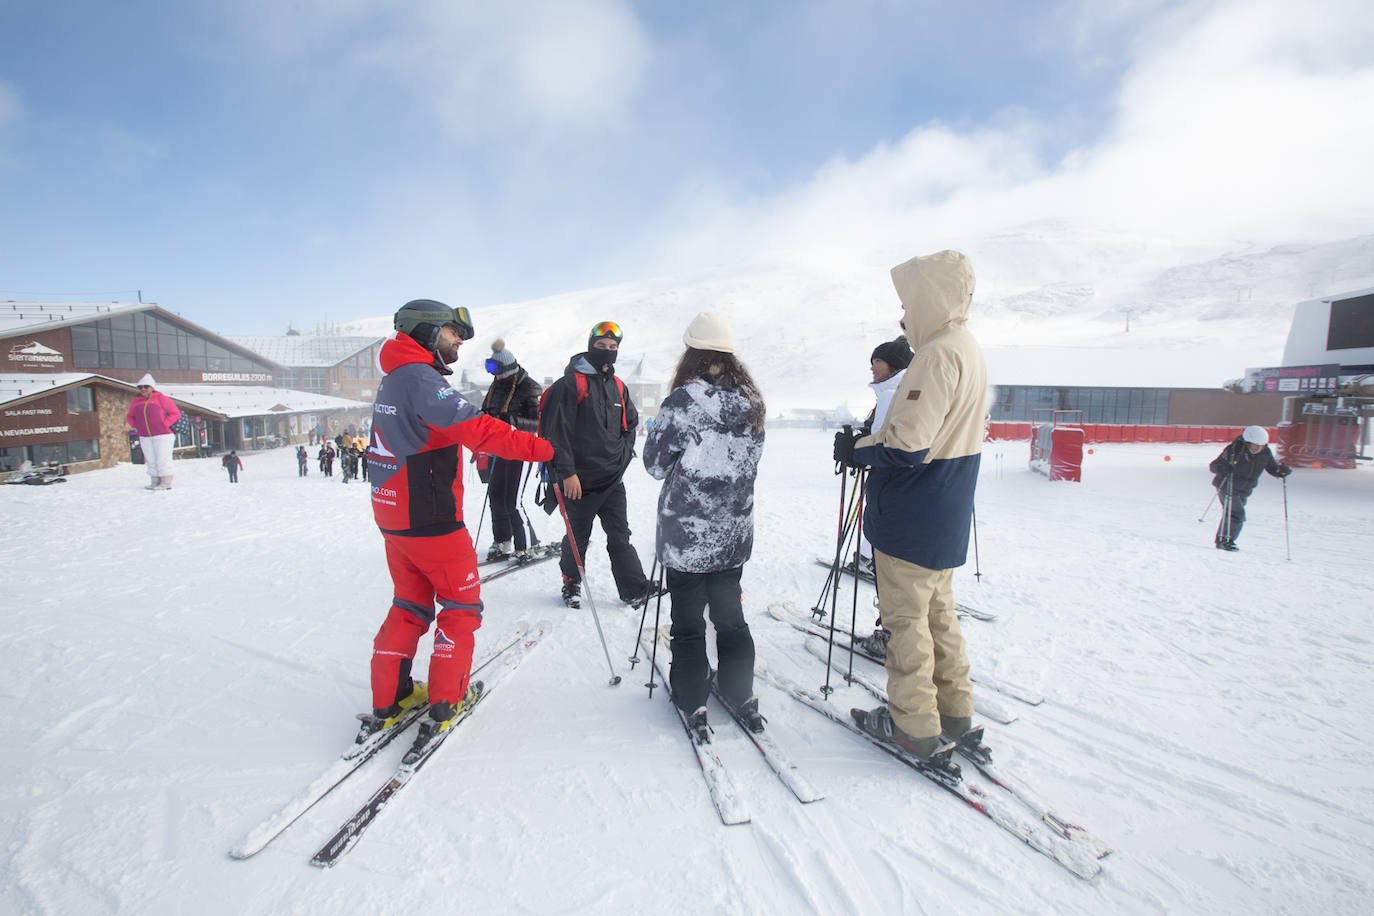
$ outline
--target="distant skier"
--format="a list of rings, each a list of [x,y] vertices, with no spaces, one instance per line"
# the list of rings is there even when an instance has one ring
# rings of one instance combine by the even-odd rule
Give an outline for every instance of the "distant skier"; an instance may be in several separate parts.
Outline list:
[[[695,731],[706,729],[709,665],[706,649],[706,609],[715,628],[720,693],[742,714],[752,731],[761,732],[764,724],[753,689],[754,643],[741,606],[742,567],[752,554],[754,483],[764,440],[765,405],[756,383],[734,353],[734,338],[727,320],[716,312],[702,312],[692,321],[683,337],[687,348],[678,364],[669,392],[645,440],[643,462],[651,476],[664,481],[659,497],[656,548],[671,598],[671,695]]]
[[[236,483],[239,471],[243,466],[241,459],[237,455],[235,450],[232,450],[222,458],[222,465],[228,473],[229,483]]]
[[[371,505],[383,539],[394,590],[388,613],[374,639],[371,666],[372,714],[364,717],[358,740],[401,721],[403,710],[427,699],[432,704],[415,740],[416,751],[451,726],[468,699],[475,631],[481,623],[483,607],[473,542],[463,520],[462,447],[518,460],[551,461],[555,449],[546,441],[485,416],[445,380],[462,344],[474,334],[468,310],[425,299],[406,303],[394,316],[395,333],[380,347],[379,363],[385,374],[377,390],[369,449]],[[435,624],[428,686],[412,681],[411,672],[418,641]]]
[[[144,489],[171,489],[173,477],[172,465],[175,436],[172,427],[181,417],[181,412],[167,396],[155,390],[155,381],[149,372],[137,382],[138,395],[132,401],[126,414],[126,421],[138,437],[150,482]]]
[[[956,251],[914,258],[892,269],[891,275],[904,312],[903,328],[915,354],[880,430],[857,440],[843,432],[836,434],[835,460],[870,468],[864,524],[873,545],[881,618],[890,635],[885,649],[889,706],[850,712],[861,728],[880,740],[896,744],[917,757],[946,759],[952,748],[944,742],[979,734],[972,726],[973,705],[968,662],[955,608],[951,573],[966,560],[983,433],[986,369],[982,351],[966,327],[976,278],[968,258]]]
[[[298,463],[298,476],[303,477],[308,476],[308,469],[309,457],[304,444],[297,448],[296,456]]]
[[[492,354],[485,362],[485,369],[494,376],[481,407],[483,412],[520,430],[533,433],[538,430],[539,404],[542,388],[518,362],[503,340],[497,339],[492,344]],[[529,546],[519,493],[525,462],[491,456],[488,483],[488,495],[491,517],[493,544],[487,555],[487,560],[507,559],[526,552]]]
[[[1263,471],[1277,478],[1286,478],[1291,472],[1291,467],[1276,460],[1268,446],[1268,433],[1263,427],[1254,425],[1246,427],[1208,466],[1214,474],[1212,484],[1217,490],[1222,510],[1222,517],[1215,536],[1215,548],[1230,551],[1237,551],[1236,539],[1245,521],[1245,506]]]

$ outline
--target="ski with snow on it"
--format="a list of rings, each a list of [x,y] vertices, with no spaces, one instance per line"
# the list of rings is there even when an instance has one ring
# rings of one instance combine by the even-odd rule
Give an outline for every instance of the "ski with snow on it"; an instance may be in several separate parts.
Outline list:
[[[800,614],[790,602],[769,604],[768,610],[771,616],[792,626],[796,629],[825,639],[834,638],[837,646],[847,651],[852,647],[854,652],[879,664],[885,664],[885,659],[866,650],[859,641],[851,641],[848,631],[828,626]],[[1029,705],[1036,706],[1044,702],[1043,696],[1025,687],[981,673],[970,678],[973,682]]]
[[[958,754],[972,764],[989,779],[1015,797],[1038,816],[1053,830],[1066,839],[1083,844],[1090,848],[1096,858],[1101,858],[1110,853],[1111,849],[1091,835],[1085,828],[1057,815],[1025,783],[994,765],[989,751],[981,743],[982,731],[980,727],[975,740],[957,744],[955,749]],[[859,672],[845,672],[841,659],[833,658],[829,660],[832,667],[849,681],[862,687],[885,706],[888,702],[886,689]],[[827,657],[827,646],[819,636],[811,635],[806,638],[806,648],[813,655],[823,660]],[[979,699],[975,696],[975,709],[984,715]]]
[[[831,668],[850,682],[858,685],[867,691],[885,705],[888,700],[885,688],[872,678],[859,671],[849,671],[842,658],[831,653],[827,644],[820,636],[808,634],[806,638],[806,648],[811,654],[824,661],[828,660]],[[975,710],[981,715],[1000,724],[1009,724],[1017,720],[1018,716],[1004,705],[988,696],[975,686],[974,691]],[[842,655],[847,649],[839,647]]]
[[[748,823],[751,818],[748,807],[731,778],[724,764],[710,745],[709,731],[703,734],[693,730],[686,714],[678,706],[667,687],[669,680],[664,664],[651,650],[650,641],[646,635],[647,631],[641,631],[639,642],[642,650],[654,658],[655,669],[664,686],[665,695],[679,719],[694,750],[711,798],[723,823],[729,825]]]
[[[480,576],[480,582],[484,584],[497,580],[503,577],[558,557],[560,552],[558,543],[550,545],[540,545],[521,557],[500,561],[491,561],[491,563],[503,563],[500,567]],[[491,564],[479,563],[479,567]]]
[[[1101,866],[1092,849],[1085,845],[1066,839],[1038,818],[1034,819],[1025,814],[1018,800],[1009,793],[994,786],[991,791],[967,778],[956,766],[936,766],[909,753],[899,746],[882,740],[870,734],[826,699],[756,662],[756,674],[798,701],[866,740],[911,768],[986,816],[997,825],[1080,878],[1091,879],[1101,871]]]
[[[261,851],[301,817],[361,768],[423,716],[428,710],[428,703],[423,703],[407,711],[397,725],[375,733],[365,741],[349,745],[335,762],[295,797],[243,837],[228,853],[235,859],[246,859]],[[515,638],[506,643],[482,664],[519,642],[528,630],[528,625],[522,622],[516,629]]]
[[[968,605],[961,602],[956,602],[956,611],[959,617],[974,619],[983,622],[991,622],[998,619],[998,615]],[[875,577],[861,570],[856,570],[855,563],[851,561],[841,565],[841,571],[871,584],[875,583]],[[834,561],[817,557],[816,563],[824,568],[833,569]]]
[[[770,768],[784,785],[792,792],[799,802],[806,804],[820,800],[825,797],[804,776],[788,754],[768,732],[753,732],[741,711],[724,696],[713,673],[711,680],[711,694],[727,712],[760,753]],[[658,642],[660,651],[671,653],[667,629],[659,631]]]
[[[446,731],[440,733],[420,751],[408,753],[390,778],[350,817],[339,828],[311,859],[311,864],[321,867],[331,867],[358,842],[364,832],[420,770],[448,740],[460,725],[468,719],[498,684],[507,677],[552,628],[545,622],[520,639],[502,648],[472,673],[472,692],[456,719]],[[486,671],[480,680],[475,676]]]

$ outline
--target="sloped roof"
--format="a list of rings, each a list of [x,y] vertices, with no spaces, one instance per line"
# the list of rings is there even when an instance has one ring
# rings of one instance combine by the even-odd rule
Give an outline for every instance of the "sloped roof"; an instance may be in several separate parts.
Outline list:
[[[114,315],[148,310],[157,308],[156,303],[55,303],[13,302],[0,302],[0,338],[48,330],[65,325],[77,324],[92,320],[108,318]]]
[[[93,373],[44,373],[40,374],[0,374],[0,408],[13,403],[39,397],[93,381],[124,390],[131,394],[137,393],[135,384]],[[195,406],[207,413],[221,415],[217,409],[204,405],[194,405],[175,395],[169,394],[171,398],[186,407]]]
[[[177,401],[182,401],[231,418],[237,418],[288,413],[299,413],[372,407],[367,403],[307,392],[262,386],[235,386],[212,384],[167,384],[158,386],[158,390]]]
[[[227,338],[240,346],[250,350],[275,363],[292,368],[310,368],[331,367],[383,341],[384,337],[350,336],[285,335],[281,336],[232,336]]]

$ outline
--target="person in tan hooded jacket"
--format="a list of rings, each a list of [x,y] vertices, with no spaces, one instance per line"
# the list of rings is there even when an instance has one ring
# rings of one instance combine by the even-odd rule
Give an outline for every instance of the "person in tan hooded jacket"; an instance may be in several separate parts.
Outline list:
[[[972,727],[973,705],[968,664],[952,591],[952,569],[965,564],[984,428],[986,367],[981,349],[966,327],[974,286],[974,270],[965,254],[949,250],[909,260],[890,272],[904,312],[903,329],[915,353],[881,426],[868,436],[849,441],[852,457],[837,436],[837,458],[869,468],[863,531],[873,545],[882,624],[887,631],[888,706],[851,712],[865,731],[921,757],[949,757],[947,740],[976,739]]]

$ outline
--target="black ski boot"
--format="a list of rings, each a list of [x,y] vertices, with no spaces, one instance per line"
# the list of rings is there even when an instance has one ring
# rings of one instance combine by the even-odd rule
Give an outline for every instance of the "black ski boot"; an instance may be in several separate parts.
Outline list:
[[[643,591],[638,594],[621,595],[621,600],[635,609],[641,609],[655,596],[663,591],[658,581],[646,580]]]
[[[767,720],[759,713],[757,696],[752,696],[737,708],[740,715],[748,730],[756,734],[761,734],[764,730],[764,726]]]
[[[707,720],[707,710],[704,705],[687,715],[687,723],[693,739],[698,745],[710,743],[710,736],[713,731]]]
[[[947,740],[956,743],[960,752],[984,764],[992,762],[991,750],[983,744],[984,726],[973,726],[971,717],[949,717],[941,715],[942,736]]]
[[[576,609],[580,607],[580,602],[581,582],[572,580],[565,577],[563,582],[561,595],[564,603],[567,607]]]
[[[886,706],[881,706],[871,710],[851,709],[851,715],[861,730],[883,742],[897,746],[934,771],[943,772],[958,779],[960,773],[959,767],[951,760],[955,745],[939,736],[920,738],[909,735],[894,723]]]

